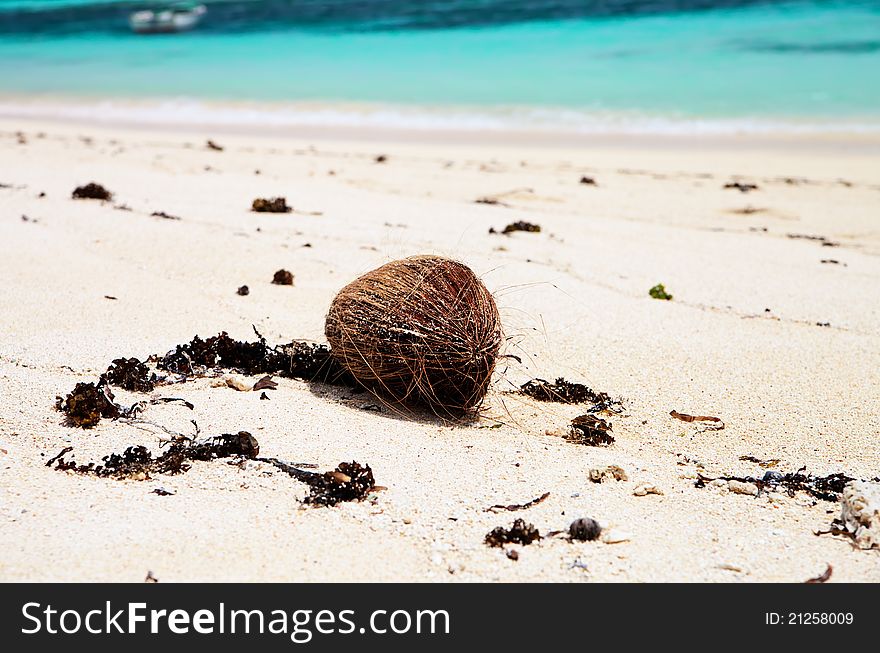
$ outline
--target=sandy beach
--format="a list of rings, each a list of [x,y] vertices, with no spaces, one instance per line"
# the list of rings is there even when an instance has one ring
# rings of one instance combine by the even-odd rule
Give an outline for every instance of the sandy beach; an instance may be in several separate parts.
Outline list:
[[[832,581],[880,582],[878,552],[855,550],[845,538],[817,534],[839,515],[839,505],[801,493],[737,494],[722,482],[697,488],[699,477],[754,476],[773,470],[870,479],[880,475],[880,145],[877,134],[764,136],[547,138],[497,134],[409,134],[404,138],[357,130],[281,133],[112,126],[5,119],[0,122],[0,543],[0,581],[141,581],[150,573],[160,581],[644,581],[801,582],[833,567]],[[268,400],[202,379],[158,387],[151,396],[184,398],[195,406],[150,405],[138,420],[106,420],[89,430],[67,426],[53,405],[80,381],[95,381],[114,358],[162,355],[178,344],[226,331],[236,339],[253,340],[253,326],[274,345],[297,339],[324,342],[324,316],[336,292],[355,277],[390,260],[419,253],[443,254],[469,264],[495,295],[505,325],[505,354],[478,422],[452,425],[423,414],[399,416],[367,394],[280,377]],[[121,481],[60,472],[45,464],[66,446],[81,464],[138,444],[158,453],[169,431],[193,434],[193,419],[204,437],[249,430],[265,455],[330,471],[343,460],[370,465],[382,489],[361,502],[305,508],[307,486],[263,463],[195,462],[186,474]],[[622,399],[624,413],[610,416],[615,442],[609,447],[578,446],[557,435],[583,408],[535,401],[512,392],[529,379],[564,377]],[[545,533],[593,516],[621,541],[575,543],[556,536],[517,549],[518,561],[483,543],[487,532],[521,517]],[[279,215],[250,212],[253,198],[284,196],[295,211]],[[115,193],[111,202],[70,199],[73,188],[95,181]],[[629,480],[592,483],[588,470],[611,465],[623,467]],[[723,419],[721,431],[673,419],[671,411]],[[541,225],[540,233],[490,234],[519,219]],[[519,512],[487,512],[494,504],[521,504],[550,492],[545,501]],[[279,267],[295,274],[293,287],[270,283]],[[673,300],[653,300],[647,291],[662,282]],[[119,389],[116,400],[128,406],[145,397]],[[646,482],[663,494],[634,494]]]

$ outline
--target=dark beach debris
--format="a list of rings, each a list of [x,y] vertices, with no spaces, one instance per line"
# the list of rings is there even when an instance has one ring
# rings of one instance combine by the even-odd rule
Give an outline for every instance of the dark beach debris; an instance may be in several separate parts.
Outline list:
[[[270,346],[262,339],[255,342],[235,341],[225,331],[215,336],[203,339],[196,335],[188,344],[179,345],[159,360],[157,364],[157,368],[178,374],[200,376],[208,369],[221,368],[237,370],[249,375],[272,373],[284,369],[287,365],[285,355]]]
[[[589,446],[607,446],[613,444],[616,439],[609,433],[612,429],[612,424],[592,414],[587,414],[576,417],[571,421],[569,433],[565,437],[566,441]]]
[[[700,488],[715,480],[735,481],[755,485],[759,491],[768,491],[784,492],[789,496],[794,496],[798,492],[804,492],[817,499],[832,502],[837,502],[846,484],[856,479],[841,473],[836,473],[821,477],[805,473],[806,467],[802,467],[795,473],[784,473],[773,470],[767,471],[762,478],[731,476],[721,476],[717,479],[709,478],[699,474],[694,486]]]
[[[135,392],[150,392],[155,389],[157,378],[144,363],[135,358],[118,358],[113,361],[98,383],[104,383]]]
[[[277,285],[283,285],[292,286],[294,283],[294,275],[289,271],[284,269],[280,269],[274,273],[273,278],[271,283]]]
[[[831,577],[833,573],[833,568],[831,564],[826,564],[826,570],[821,574],[819,576],[813,577],[805,581],[803,581],[807,584],[821,584],[827,582]]]
[[[169,214],[163,211],[155,211],[151,213],[151,217],[157,217],[168,220],[179,221],[182,219],[177,216]]]
[[[603,467],[590,469],[588,473],[588,477],[592,483],[600,483],[612,479],[616,481],[627,481],[629,478],[625,470],[617,465],[610,465]]]
[[[387,162],[388,158],[387,155],[381,154],[377,156],[376,156],[374,160],[377,163],[383,163]]]
[[[349,373],[332,357],[329,345],[297,341],[277,348],[286,356],[286,366],[280,375],[311,381],[351,387],[361,387]]]
[[[769,209],[754,207],[749,205],[745,207],[736,209],[731,209],[728,213],[739,215],[752,215],[765,212]]]
[[[490,507],[485,510],[487,512],[516,511],[528,509],[543,502],[550,496],[550,492],[545,492],[540,496],[523,504],[511,504],[505,505],[497,504]]]
[[[189,444],[185,450],[188,459],[193,460],[209,461],[214,459],[235,456],[242,456],[249,459],[255,459],[259,454],[259,444],[255,437],[246,431],[240,431],[235,434],[224,434],[220,437],[216,437],[203,442]]]
[[[524,221],[518,221],[509,224],[500,232],[496,231],[494,228],[490,228],[489,233],[494,234],[500,233],[506,235],[516,232],[539,233],[541,232],[541,227],[540,225]]]
[[[118,418],[121,413],[120,407],[115,403],[113,394],[109,387],[101,384],[80,382],[74,387],[73,391],[64,398],[56,397],[56,409],[64,413],[68,424],[74,426],[84,428],[91,428],[98,424],[101,418]]]
[[[157,487],[150,492],[159,496],[173,496],[177,493],[170,491],[163,487]]]
[[[518,393],[540,401],[573,404],[592,403],[593,405],[588,412],[599,412],[606,411],[616,413],[622,412],[623,408],[622,403],[619,399],[612,399],[606,392],[597,392],[583,384],[570,382],[559,376],[553,383],[539,378],[528,381],[520,387]]]
[[[236,341],[224,331],[217,335],[204,340],[196,335],[188,344],[180,345],[158,360],[157,366],[161,369],[187,376],[202,376],[210,369],[222,368],[235,370],[248,375],[267,374],[318,382],[350,386],[356,385],[350,375],[343,370],[331,355],[328,345],[298,341],[294,341],[288,344],[274,347],[269,345],[261,335],[256,342]]]
[[[517,550],[513,549],[508,549],[505,554],[507,558],[513,561],[518,561],[519,557],[519,553]]]
[[[257,381],[253,386],[252,390],[254,391],[267,390],[273,390],[278,387],[278,383],[272,379],[272,375],[266,375]]]
[[[285,197],[275,197],[271,198],[257,198],[252,201],[252,211],[256,212],[273,213],[288,213],[292,211],[292,207],[288,206]]]
[[[856,541],[856,536],[855,532],[846,527],[846,525],[843,520],[839,518],[835,518],[831,523],[827,530],[814,531],[814,535],[819,536],[829,535],[845,537],[856,550],[861,548]]]
[[[246,285],[242,285],[237,289],[236,293],[240,296],[245,296],[249,295],[249,287]]]
[[[147,574],[144,581],[146,583],[158,583],[159,581],[157,577],[155,576],[151,570],[148,570]]]
[[[681,413],[673,409],[669,414],[674,418],[688,423],[698,421],[712,422],[712,424],[704,428],[703,430],[722,430],[725,426],[724,422],[719,417],[700,415],[692,415]]]
[[[658,284],[649,289],[649,296],[655,299],[668,301],[673,299],[673,296],[666,291],[664,284],[658,282]]]
[[[738,190],[743,193],[747,193],[751,191],[758,190],[758,186],[756,184],[740,182],[741,181],[736,181],[732,182],[729,182],[724,185],[723,189],[733,189]]]
[[[580,179],[579,183],[583,185],[597,186],[598,185],[594,178],[587,176],[582,176]]]
[[[262,392],[260,396],[260,400],[270,400],[270,397],[264,392]]]
[[[93,199],[105,201],[111,200],[113,196],[111,192],[101,185],[93,182],[85,185],[77,187],[72,193],[72,199]]]
[[[125,204],[120,203],[118,204],[114,204],[112,209],[122,211],[129,212],[133,211],[131,207]]]
[[[355,461],[349,463],[341,462],[335,470],[322,473],[307,471],[297,466],[286,463],[276,458],[257,458],[258,461],[271,464],[296,479],[307,484],[310,488],[310,494],[303,500],[305,504],[324,506],[332,506],[345,501],[359,501],[365,498],[370,492],[381,488],[375,484],[375,480],[370,465],[361,465]]]
[[[816,326],[823,327],[831,327],[831,323],[829,322],[816,322]]]
[[[820,263],[824,264],[841,265],[845,267],[847,266],[847,264],[835,259],[821,259]]]
[[[214,151],[223,151],[224,147],[210,139],[206,141],[206,145],[207,149]]]
[[[304,503],[318,505],[333,506],[343,501],[361,500],[371,491],[376,488],[374,476],[369,465],[362,466],[353,460],[351,463],[340,463],[334,471],[315,475],[309,483],[311,490],[310,494],[305,498]]]
[[[156,363],[158,369],[188,378],[204,376],[213,369],[230,369],[249,375],[272,375],[350,387],[361,387],[333,358],[327,345],[297,341],[281,346],[269,346],[262,336],[255,342],[235,341],[225,331],[215,336],[205,339],[196,336],[188,343],[177,346],[163,356],[151,357]],[[66,424],[89,429],[98,424],[101,418],[133,418],[149,404],[181,402],[192,410],[192,404],[176,398],[158,398],[136,403],[129,408],[125,408],[116,403],[110,384],[135,392],[151,392],[157,385],[174,382],[150,372],[146,364],[135,358],[116,358],[96,383],[78,383],[66,397],[57,397],[55,407],[66,415]],[[275,382],[269,377],[258,380],[256,390],[269,389]]]
[[[574,541],[594,541],[601,535],[602,529],[600,525],[594,518],[577,518],[570,524],[569,531],[570,539]]]
[[[789,233],[785,236],[790,239],[802,240],[806,240],[820,243],[824,247],[838,247],[840,243],[831,240],[824,236],[809,234]]]
[[[744,455],[739,457],[739,460],[743,461],[752,462],[757,464],[763,468],[771,468],[776,466],[780,461],[780,459],[771,459],[763,460],[751,455]]]
[[[72,458],[68,461],[63,457],[73,449],[68,447],[50,461],[46,466],[53,466],[56,470],[119,480],[127,479],[136,480],[146,480],[157,474],[173,475],[186,472],[191,468],[187,461],[209,461],[221,458],[236,456],[252,459],[259,454],[259,446],[255,438],[247,431],[241,431],[236,434],[226,434],[199,442],[179,440],[172,441],[164,453],[156,457],[142,445],[129,447],[121,454],[113,453],[103,457],[102,464],[91,463],[79,466]]]
[[[528,545],[541,538],[540,531],[530,523],[526,523],[523,519],[519,518],[515,520],[510,528],[497,527],[487,534],[485,538],[485,544],[491,547],[502,547],[507,544],[516,543],[514,544]]]
[[[499,198],[490,196],[485,196],[475,199],[473,202],[477,204],[494,205],[506,207],[510,207],[510,205],[500,200]],[[494,228],[490,228],[489,233],[497,233]]]

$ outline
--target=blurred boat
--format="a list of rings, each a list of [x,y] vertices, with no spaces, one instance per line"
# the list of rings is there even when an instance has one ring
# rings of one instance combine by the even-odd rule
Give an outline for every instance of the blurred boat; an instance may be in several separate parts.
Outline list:
[[[195,27],[201,20],[207,10],[204,4],[190,3],[178,3],[159,9],[138,11],[132,14],[129,19],[130,28],[136,33],[143,34],[172,33],[186,31]]]

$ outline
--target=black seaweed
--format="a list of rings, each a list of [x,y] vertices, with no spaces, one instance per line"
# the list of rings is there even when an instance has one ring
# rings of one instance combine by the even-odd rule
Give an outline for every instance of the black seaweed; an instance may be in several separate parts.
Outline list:
[[[523,504],[496,504],[486,509],[486,512],[515,511],[524,510],[530,508],[543,502],[550,496],[550,492],[545,492],[540,496]]]
[[[754,190],[758,190],[758,186],[755,184],[736,181],[737,182],[730,182],[725,184],[723,188],[726,189],[733,189],[738,190],[743,193],[747,193]]]
[[[259,461],[272,464],[292,477],[310,486],[310,494],[304,499],[304,503],[322,506],[333,506],[344,501],[359,501],[366,497],[368,493],[377,488],[371,468],[367,465],[361,465],[354,461],[350,463],[343,462],[338,465],[335,470],[322,473],[311,472],[274,458],[258,458]]]
[[[105,478],[143,480],[149,479],[154,474],[166,474],[171,475],[183,473],[189,470],[190,466],[187,461],[208,461],[226,457],[237,456],[253,459],[259,454],[259,446],[255,438],[248,432],[242,431],[235,434],[226,434],[201,442],[193,442],[173,441],[164,453],[154,458],[151,452],[141,445],[129,447],[122,454],[112,453],[102,459],[102,464],[90,463],[86,465],[78,465],[73,459],[65,461],[64,457],[73,448],[68,446],[46,464],[60,471],[66,471]]]
[[[519,393],[540,401],[571,404],[590,403],[594,404],[589,410],[593,412],[599,412],[605,410],[612,412],[619,412],[623,409],[621,401],[613,399],[605,392],[597,392],[582,384],[570,382],[559,376],[554,383],[538,378],[529,381],[520,387]]]
[[[591,414],[587,414],[576,417],[571,421],[569,434],[564,437],[569,442],[591,446],[605,446],[613,444],[616,439],[609,433],[612,429],[611,423],[604,420]]]
[[[252,211],[256,212],[277,213],[288,213],[292,211],[292,207],[288,206],[285,197],[275,197],[271,198],[257,198],[252,201]]]
[[[111,200],[114,194],[99,184],[93,183],[89,183],[85,185],[77,187],[72,193],[72,199],[93,199],[107,201]]]
[[[101,418],[118,418],[121,413],[120,407],[114,402],[114,396],[111,390],[100,382],[98,384],[80,382],[74,387],[73,391],[64,398],[58,397],[56,401],[56,409],[66,414],[69,425],[85,428],[91,428],[98,424]]]
[[[289,271],[284,269],[280,269],[275,272],[271,283],[277,285],[293,285],[294,281],[294,275]]]
[[[333,358],[327,345],[297,341],[275,347],[269,346],[263,337],[254,342],[236,341],[224,331],[217,335],[204,340],[196,336],[187,344],[179,345],[159,360],[157,366],[161,369],[188,376],[197,376],[212,368],[224,368],[236,370],[249,375],[268,374],[311,381],[353,386],[357,383]]]
[[[519,231],[533,233],[538,233],[542,231],[540,225],[523,221],[519,221],[506,225],[501,233],[504,234],[508,234]]]
[[[805,473],[806,467],[802,467],[795,473],[785,473],[769,471],[760,480],[753,477],[723,476],[718,478],[722,480],[746,482],[754,484],[762,491],[785,491],[789,496],[793,496],[799,491],[804,492],[817,499],[832,502],[838,502],[845,486],[855,479],[842,473],[836,473],[821,477]],[[694,487],[705,487],[706,483],[716,480],[699,475]]]
[[[528,545],[537,540],[541,539],[540,531],[530,523],[526,523],[523,519],[516,519],[510,528],[497,527],[487,534],[485,538],[485,544],[491,547],[502,547],[506,544],[515,543],[517,544]]]
[[[139,392],[151,392],[155,387],[157,378],[144,363],[135,358],[118,358],[113,361],[99,381],[100,384],[107,384],[117,386],[130,391]]]

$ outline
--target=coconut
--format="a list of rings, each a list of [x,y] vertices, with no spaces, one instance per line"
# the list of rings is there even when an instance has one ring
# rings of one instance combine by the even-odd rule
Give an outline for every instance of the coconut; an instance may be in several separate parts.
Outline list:
[[[333,356],[361,384],[400,405],[423,404],[442,417],[456,417],[477,410],[486,394],[502,341],[500,316],[492,295],[470,268],[459,262],[438,256],[422,255],[391,262],[363,275],[343,288],[333,300],[326,318],[325,333]]]

